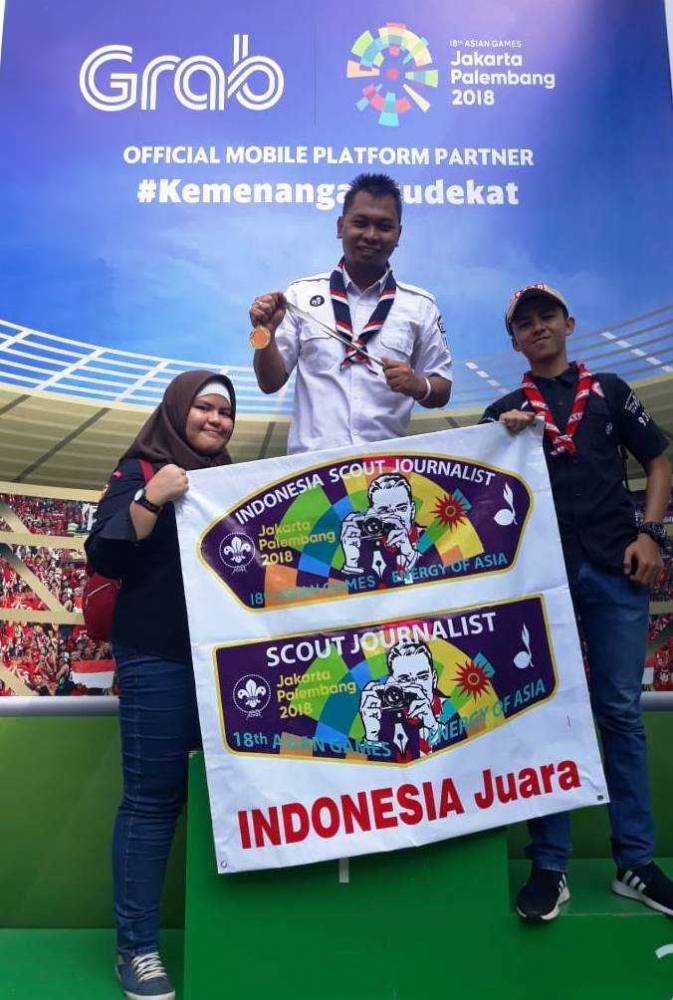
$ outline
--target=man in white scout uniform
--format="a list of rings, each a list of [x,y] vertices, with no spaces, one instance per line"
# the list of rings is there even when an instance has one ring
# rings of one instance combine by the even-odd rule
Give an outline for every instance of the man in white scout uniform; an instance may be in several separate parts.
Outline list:
[[[332,272],[294,281],[285,292],[270,292],[256,298],[249,313],[253,326],[254,366],[260,388],[266,393],[278,392],[297,365],[297,378],[288,446],[290,454],[398,437],[405,434],[415,400],[429,409],[447,405],[451,389],[451,359],[440,315],[432,295],[420,288],[397,281],[388,263],[401,235],[402,202],[398,185],[386,175],[361,174],[353,182],[344,200],[343,215],[337,220],[337,237],[342,241],[343,257]],[[342,341],[330,336],[324,327],[336,330]]]

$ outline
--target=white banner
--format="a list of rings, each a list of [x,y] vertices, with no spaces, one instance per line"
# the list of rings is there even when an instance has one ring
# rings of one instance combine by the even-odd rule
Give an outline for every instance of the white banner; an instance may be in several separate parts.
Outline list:
[[[567,809],[607,802],[607,798],[539,429],[512,438],[502,426],[488,425],[190,473],[190,491],[178,505],[178,527],[218,867],[223,872],[284,866],[414,846]]]

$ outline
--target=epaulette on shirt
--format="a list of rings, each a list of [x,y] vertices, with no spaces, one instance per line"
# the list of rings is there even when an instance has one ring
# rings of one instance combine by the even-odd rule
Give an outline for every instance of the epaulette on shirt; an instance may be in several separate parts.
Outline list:
[[[427,299],[432,303],[435,304],[435,297],[428,291],[420,287],[401,281],[396,278],[396,282],[399,287],[410,293],[418,295]]]
[[[420,287],[401,281],[396,278],[397,285],[405,291],[428,299],[431,303],[435,304],[435,297],[428,291]],[[287,286],[289,290],[293,285],[308,282],[314,282],[329,281],[331,272],[324,272],[309,276],[295,279]]]
[[[303,283],[310,282],[329,281],[331,271],[317,274],[296,279],[290,282],[287,288],[292,288],[293,285]]]

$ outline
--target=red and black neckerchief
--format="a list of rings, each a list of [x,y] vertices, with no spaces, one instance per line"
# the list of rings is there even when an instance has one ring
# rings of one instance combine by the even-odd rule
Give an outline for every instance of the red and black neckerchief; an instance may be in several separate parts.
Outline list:
[[[522,387],[525,396],[536,414],[542,415],[544,419],[545,433],[550,440],[552,448],[550,456],[555,457],[563,454],[576,455],[576,446],[573,440],[584,414],[593,385],[593,376],[582,363],[573,363],[578,372],[578,381],[573,402],[567,424],[563,435],[554,421],[550,409],[539,388],[534,382],[530,371],[523,376]]]
[[[344,278],[344,257],[330,275],[330,293],[334,312],[337,331],[349,340],[353,346],[345,346],[346,353],[341,366],[357,363],[364,363],[371,369],[371,363],[366,354],[360,352],[355,348],[365,348],[370,340],[383,326],[393,304],[396,292],[396,282],[391,269],[387,269],[386,277],[376,307],[358,337],[354,337],[351,317]]]

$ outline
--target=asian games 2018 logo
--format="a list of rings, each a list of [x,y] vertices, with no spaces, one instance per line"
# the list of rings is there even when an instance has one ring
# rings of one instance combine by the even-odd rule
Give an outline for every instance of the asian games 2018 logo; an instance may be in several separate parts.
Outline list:
[[[362,89],[362,97],[355,103],[359,110],[374,109],[378,114],[378,124],[393,127],[400,125],[400,116],[410,111],[414,104],[425,113],[431,105],[422,92],[430,87],[436,88],[438,84],[438,70],[430,68],[432,59],[426,39],[417,35],[402,23],[390,22],[377,30],[377,38],[368,30],[359,35],[350,52],[358,59],[348,59],[347,77],[357,79],[377,79],[382,82],[367,82]]]

